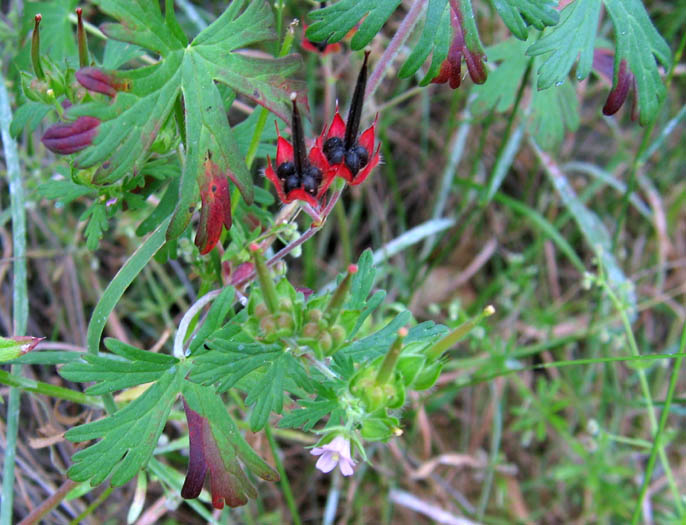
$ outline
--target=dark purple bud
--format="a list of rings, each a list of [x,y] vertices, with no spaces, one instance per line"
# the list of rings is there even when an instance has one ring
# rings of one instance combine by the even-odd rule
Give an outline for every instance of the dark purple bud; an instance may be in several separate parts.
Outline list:
[[[130,83],[127,79],[121,80],[116,78],[114,75],[106,73],[100,69],[93,67],[86,67],[77,71],[75,75],[79,83],[89,90],[107,95],[114,98],[118,91],[126,91],[130,89]]]
[[[622,59],[617,77],[616,84],[610,92],[603,109],[603,114],[608,115],[612,115],[618,111],[625,101],[628,95],[630,88],[634,81],[634,75],[627,71],[627,65],[626,60]]]
[[[55,124],[47,129],[41,140],[46,147],[52,152],[60,154],[70,154],[81,150],[92,144],[93,140],[97,134],[100,120],[94,117],[86,116],[82,116],[72,122]]]

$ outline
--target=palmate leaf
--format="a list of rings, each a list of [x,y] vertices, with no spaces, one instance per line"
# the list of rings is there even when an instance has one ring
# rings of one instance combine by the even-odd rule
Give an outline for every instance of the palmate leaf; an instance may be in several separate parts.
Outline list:
[[[579,58],[579,63],[576,69],[576,80],[582,80],[586,78],[591,70],[593,62],[593,53],[601,5],[598,0],[575,0],[562,11],[560,23],[535,43],[527,49],[527,55],[534,56],[550,53],[539,69],[537,83],[538,89],[546,89],[565,80],[575,61]]]
[[[61,368],[59,372],[62,377],[68,380],[78,382],[98,382],[86,390],[87,394],[97,395],[115,391],[141,384],[155,381],[178,362],[176,358],[167,355],[154,353],[136,348],[112,338],[105,339],[105,345],[114,354],[83,354],[81,362],[73,362]]]
[[[603,0],[615,28],[616,46],[614,66],[615,84],[619,71],[621,62],[625,60],[630,71],[634,74],[636,81],[640,123],[645,124],[654,116],[666,92],[657,66],[656,59],[667,69],[671,64],[671,52],[668,45],[652,24],[643,4],[640,0]]]
[[[401,0],[342,0],[334,4],[312,12],[308,15],[314,22],[307,29],[306,36],[310,41],[319,42],[326,40],[331,44],[339,41],[364,18],[351,41],[351,48],[355,50],[362,49],[371,41],[401,2]]]
[[[104,24],[103,31],[111,38],[136,45],[160,55],[159,63],[134,70],[106,72],[122,88],[111,103],[98,100],[72,107],[66,112],[70,118],[89,114],[102,120],[92,145],[77,155],[74,164],[80,168],[98,167],[94,182],[110,183],[140,171],[161,128],[168,122],[175,106],[184,110],[175,114],[188,140],[186,146],[187,157],[180,185],[180,201],[176,209],[184,210],[170,226],[171,236],[180,234],[190,218],[188,208],[198,200],[197,178],[203,174],[203,162],[209,156],[223,174],[227,172],[247,202],[252,202],[252,180],[227,120],[223,101],[215,82],[219,82],[286,119],[289,112],[289,94],[296,87],[285,78],[300,66],[300,58],[294,55],[281,58],[257,58],[237,51],[255,43],[275,38],[272,13],[267,1],[234,0],[223,14],[188,45],[173,15],[173,2],[167,0],[164,18],[157,1],[141,0],[95,0],[96,5],[122,23]]]
[[[76,453],[72,458],[73,464],[68,471],[69,477],[75,481],[90,481],[92,487],[100,484],[112,473],[111,484],[117,486],[125,484],[149,461],[163,429],[176,396],[181,389],[183,379],[187,372],[186,367],[176,366],[167,370],[157,381],[132,403],[112,415],[100,420],[75,427],[66,432],[65,437],[71,441],[78,442],[101,438],[97,443]]]
[[[555,148],[561,143],[564,137],[565,129],[573,132],[577,130],[579,125],[579,110],[576,92],[572,84],[567,83],[551,89],[536,92],[532,102],[532,112],[528,127],[529,133],[533,135],[536,141],[543,149],[548,150]]]
[[[493,5],[503,21],[517,39],[524,40],[528,39],[528,25],[531,25],[537,29],[541,30],[548,26],[553,26],[557,24],[559,20],[559,14],[555,8],[558,2],[555,0],[492,0]]]

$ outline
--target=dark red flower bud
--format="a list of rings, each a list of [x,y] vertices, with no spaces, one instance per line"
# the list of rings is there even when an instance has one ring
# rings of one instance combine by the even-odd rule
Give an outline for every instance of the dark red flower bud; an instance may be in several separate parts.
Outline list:
[[[626,60],[622,59],[619,64],[619,68],[615,81],[614,72],[614,54],[611,50],[605,49],[596,49],[594,52],[593,65],[594,69],[603,77],[607,79],[613,86],[604,105],[602,110],[605,115],[612,115],[616,113],[625,102],[631,89],[636,93],[636,82],[635,77],[628,68]],[[637,119],[637,111],[636,96],[634,96],[632,107],[632,120]]]
[[[70,123],[61,123],[55,124],[49,127],[44,134],[41,140],[46,147],[55,153],[62,154],[70,154],[81,150],[92,144],[94,139],[98,132],[100,120],[94,117],[87,116],[83,116]]]
[[[127,79],[118,79],[114,74],[108,73],[96,67],[86,67],[77,71],[75,75],[78,82],[88,90],[100,93],[113,97],[120,91],[128,91],[130,88],[130,81]]]
[[[462,58],[464,57],[470,77],[475,84],[483,84],[486,80],[487,76],[487,72],[483,62],[484,56],[481,52],[470,50],[466,45],[462,23],[461,13],[457,7],[451,1],[451,22],[454,32],[453,40],[449,49],[448,55],[441,65],[439,73],[431,82],[434,83],[444,83],[448,82],[451,88],[455,89],[461,85],[461,66]]]
[[[232,223],[230,194],[227,175],[221,172],[219,166],[212,161],[209,152],[205,164],[205,171],[200,184],[200,188],[202,205],[199,224],[195,239],[195,243],[203,256],[208,253],[216,246],[224,226],[229,231]]]

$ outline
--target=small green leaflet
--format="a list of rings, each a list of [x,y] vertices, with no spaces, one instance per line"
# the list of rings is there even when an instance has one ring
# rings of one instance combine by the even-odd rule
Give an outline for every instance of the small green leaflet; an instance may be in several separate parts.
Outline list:
[[[599,15],[602,3],[597,0],[575,0],[562,11],[560,23],[527,49],[527,55],[534,56],[550,53],[538,70],[538,81],[537,85],[539,90],[546,89],[565,80],[571,68],[578,57],[579,61],[576,71],[576,80],[582,80],[586,78],[591,70],[593,62],[593,54]]]
[[[96,200],[81,216],[79,220],[81,221],[85,221],[90,218],[84,232],[86,239],[86,244],[89,250],[93,251],[97,249],[99,242],[102,237],[104,231],[108,229],[107,211],[104,203]]]
[[[557,24],[559,19],[559,14],[555,8],[558,2],[555,0],[492,0],[493,5],[504,22],[516,38],[523,40],[528,39],[528,24],[540,30],[547,26],[553,26]]]
[[[371,41],[401,2],[401,0],[342,0],[332,5],[312,12],[308,15],[314,22],[307,28],[306,37],[312,41],[319,42],[326,40],[331,44],[339,41],[364,18],[351,41],[351,49],[359,50],[365,47]]]
[[[284,428],[301,428],[304,432],[308,432],[323,418],[331,413],[338,408],[338,402],[334,399],[317,399],[315,400],[301,399],[297,402],[300,407],[286,414],[279,422],[279,427]]]
[[[137,385],[156,381],[168,370],[178,362],[176,358],[167,355],[154,353],[136,348],[112,338],[107,338],[104,345],[115,354],[83,354],[81,362],[72,362],[61,368],[59,372],[61,376],[68,380],[78,382],[98,382],[85,390],[88,394],[97,395],[124,389]]]
[[[573,85],[568,82],[554,88],[535,92],[532,103],[532,112],[527,129],[534,137],[537,143],[545,150],[550,150],[558,146],[564,138],[565,128],[572,132],[577,131],[579,124],[579,110],[576,92]]]
[[[656,59],[667,69],[671,66],[671,52],[668,45],[652,24],[643,4],[640,0],[603,0],[614,26],[616,40],[617,41],[614,66],[615,78],[618,74],[620,62],[625,59],[636,80],[639,114],[639,123],[645,124],[654,118],[666,91],[657,66]]]
[[[69,477],[75,481],[90,481],[92,486],[100,485],[111,473],[111,486],[120,486],[132,479],[141,468],[145,466],[150,459],[168,418],[169,413],[187,372],[186,368],[181,366],[172,366],[149,388],[138,398],[121,410],[100,420],[75,427],[66,432],[65,437],[71,441],[78,442],[101,438],[97,443],[76,453],[72,458],[73,464],[68,471]]]

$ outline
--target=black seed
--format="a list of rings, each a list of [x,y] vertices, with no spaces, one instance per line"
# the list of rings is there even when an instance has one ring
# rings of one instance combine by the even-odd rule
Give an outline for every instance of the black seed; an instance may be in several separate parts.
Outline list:
[[[338,164],[343,162],[345,152],[343,142],[341,138],[335,137],[331,137],[324,143],[323,151],[328,161],[333,164]]]
[[[321,183],[322,179],[322,171],[318,168],[315,166],[310,165],[305,171],[305,175],[312,177],[316,182],[318,186]]]
[[[303,187],[305,191],[311,195],[316,195],[318,188],[319,184],[315,178],[312,174],[309,173],[303,176]]]
[[[348,168],[353,176],[357,174],[360,169],[361,165],[361,160],[358,155],[354,148],[345,152],[345,163]]]
[[[360,165],[360,169],[367,165],[369,159],[369,155],[366,149],[357,143],[352,149],[357,155],[359,159]]]
[[[300,177],[296,174],[292,174],[287,177],[284,184],[284,192],[287,194],[293,190],[297,189],[300,185]]]
[[[293,162],[287,162],[289,161],[283,163],[277,167],[277,176],[280,180],[285,181],[288,176],[295,173],[295,166]]]

